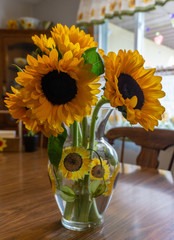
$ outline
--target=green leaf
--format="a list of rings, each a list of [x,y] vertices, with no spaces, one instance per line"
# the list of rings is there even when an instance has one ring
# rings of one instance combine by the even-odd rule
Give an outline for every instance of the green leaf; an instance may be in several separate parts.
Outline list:
[[[118,156],[117,158],[115,157],[111,157],[113,156],[109,157],[109,160],[112,166],[116,166],[116,165],[118,162]]]
[[[73,189],[66,185],[62,185],[60,189],[61,191],[66,193],[67,194],[75,196],[76,195]]]
[[[91,183],[89,187],[89,190],[93,198],[95,198],[101,195],[105,192],[106,186],[107,185],[101,184],[99,180],[95,180],[92,182]]]
[[[107,159],[109,159],[109,161],[112,166],[116,166],[118,163],[118,156],[115,150],[111,149],[107,147],[105,148],[104,149]]]
[[[97,189],[93,195],[94,199],[95,198],[101,195],[105,192],[106,186],[107,185],[101,184],[100,184]]]
[[[85,63],[93,64],[92,65],[92,67],[91,72],[95,73],[98,76],[104,73],[104,66],[103,61],[98,52],[96,52],[97,47],[92,47],[94,48],[90,48],[85,51],[82,55],[83,59],[84,57]]]
[[[64,128],[64,132],[61,134],[60,134],[56,137],[55,138],[52,134],[48,139],[48,154],[51,164],[52,164],[56,167],[54,168],[58,168],[59,163],[61,159],[63,147],[65,141],[67,137],[67,132],[65,128],[63,127]]]
[[[19,72],[23,72],[23,71],[18,65],[14,64],[11,64],[15,67],[16,67]]]
[[[91,192],[92,195],[94,193],[100,184],[100,181],[99,180],[96,180],[92,181],[89,187],[89,191]]]
[[[67,202],[74,202],[75,198],[76,200],[76,195],[74,191],[69,187],[66,185],[62,185],[60,189],[59,193],[61,197],[61,198]]]

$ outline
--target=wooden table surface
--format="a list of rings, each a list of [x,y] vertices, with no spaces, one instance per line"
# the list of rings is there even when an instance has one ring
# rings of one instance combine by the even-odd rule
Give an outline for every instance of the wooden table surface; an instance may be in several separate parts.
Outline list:
[[[143,169],[139,167],[125,164],[121,168],[121,172],[118,183],[109,207],[106,212],[104,224],[100,227],[91,231],[83,232],[76,232],[65,229],[60,223],[61,216],[52,193],[47,173],[47,154],[45,149],[32,153],[0,153],[0,240],[60,240],[58,239],[88,240],[98,239],[117,240],[174,240],[174,181],[171,172]]]

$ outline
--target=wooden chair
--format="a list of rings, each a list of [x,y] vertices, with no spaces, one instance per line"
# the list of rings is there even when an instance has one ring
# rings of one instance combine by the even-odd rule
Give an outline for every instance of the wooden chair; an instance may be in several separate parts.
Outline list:
[[[113,145],[114,140],[118,138],[122,138],[121,162],[123,162],[125,139],[125,138],[129,138],[132,141],[137,145],[141,146],[141,150],[136,160],[136,164],[144,167],[157,168],[159,164],[159,159],[158,159],[160,151],[161,150],[165,150],[169,147],[174,145],[174,130],[156,129],[153,131],[147,131],[142,128],[138,127],[116,127],[118,128],[113,128],[109,130],[108,131],[105,135],[105,137],[111,145],[112,143]],[[171,170],[172,166],[174,162],[174,151],[168,167],[168,170]]]

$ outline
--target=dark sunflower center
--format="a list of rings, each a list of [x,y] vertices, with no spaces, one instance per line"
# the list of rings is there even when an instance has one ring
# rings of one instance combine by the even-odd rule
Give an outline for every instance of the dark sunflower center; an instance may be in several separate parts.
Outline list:
[[[48,101],[49,101],[54,105],[59,105],[64,104],[70,101],[74,98],[77,93],[77,88],[75,79],[71,78],[67,73],[61,72],[56,71],[58,70],[52,70],[54,71],[50,72],[43,77],[41,81],[42,91],[43,89],[44,94]]]
[[[134,109],[141,109],[144,103],[144,95],[142,90],[137,82],[131,76],[127,74],[121,73],[119,77],[118,78],[118,86],[119,90],[122,95],[124,99],[129,98],[129,99],[133,97],[133,96],[137,96],[137,104]]]
[[[67,155],[64,160],[64,165],[67,170],[72,172],[77,171],[81,168],[82,164],[82,159],[80,155],[76,153],[71,153]]]
[[[98,178],[102,178],[104,176],[104,172],[105,172],[103,167],[100,166],[102,165],[97,165],[93,167],[91,172],[94,177]]]

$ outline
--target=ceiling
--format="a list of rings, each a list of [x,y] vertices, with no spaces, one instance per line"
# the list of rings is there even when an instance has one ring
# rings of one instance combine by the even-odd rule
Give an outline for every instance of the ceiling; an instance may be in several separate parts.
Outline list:
[[[164,37],[163,42],[162,44],[171,48],[174,49],[174,26],[172,27],[171,19],[171,15],[174,14],[174,1],[170,1],[163,6],[157,6],[155,10],[151,11],[145,13],[145,37],[149,39],[153,40],[156,35],[157,31],[158,32]],[[121,20],[117,17],[116,17],[111,20],[111,22],[121,27],[133,32],[134,30],[135,21],[133,16],[123,16]],[[174,22],[174,17],[173,20]]]

